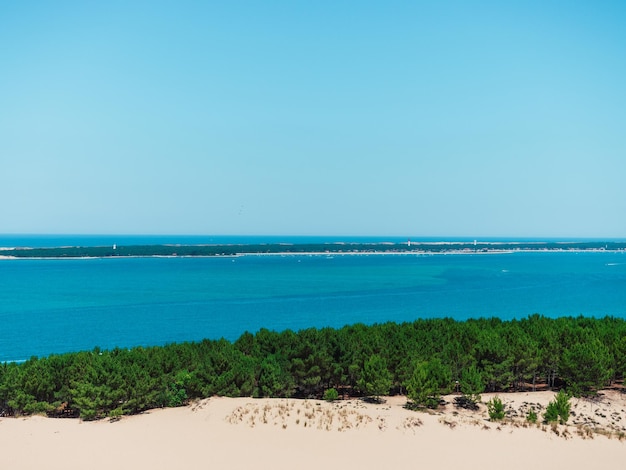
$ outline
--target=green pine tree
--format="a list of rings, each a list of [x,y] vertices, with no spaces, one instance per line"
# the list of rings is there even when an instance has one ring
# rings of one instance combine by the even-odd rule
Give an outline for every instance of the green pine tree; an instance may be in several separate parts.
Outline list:
[[[388,394],[392,384],[392,376],[388,369],[385,359],[375,353],[364,363],[361,378],[358,382],[358,387],[365,395],[379,399],[380,396]]]
[[[481,401],[481,394],[484,390],[484,385],[481,373],[473,364],[463,372],[460,382],[460,388],[464,398],[474,405]]]

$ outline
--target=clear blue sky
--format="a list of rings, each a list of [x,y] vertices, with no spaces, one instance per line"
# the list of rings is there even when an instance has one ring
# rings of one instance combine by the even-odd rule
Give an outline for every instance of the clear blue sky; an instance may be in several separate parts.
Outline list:
[[[626,1],[419,2],[367,1],[144,1],[58,1],[0,1],[0,233],[131,233],[450,236],[626,237]]]

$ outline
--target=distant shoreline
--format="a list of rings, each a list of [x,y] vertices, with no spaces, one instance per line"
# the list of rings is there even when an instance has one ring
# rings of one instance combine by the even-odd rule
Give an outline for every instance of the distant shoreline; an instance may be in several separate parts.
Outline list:
[[[374,255],[424,255],[447,254],[499,254],[537,252],[547,253],[576,252],[608,252],[613,253],[626,251],[626,242],[476,242],[442,242],[370,243],[313,243],[291,244],[282,243],[268,244],[221,244],[179,245],[163,244],[157,245],[103,246],[35,248],[26,247],[0,248],[0,259],[76,259],[150,257],[229,257],[261,255],[287,256]]]

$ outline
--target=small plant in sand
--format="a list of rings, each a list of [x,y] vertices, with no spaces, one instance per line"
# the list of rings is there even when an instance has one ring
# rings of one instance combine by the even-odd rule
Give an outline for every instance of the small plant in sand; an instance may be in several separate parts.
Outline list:
[[[413,417],[409,417],[404,420],[403,425],[404,429],[409,429],[419,427],[423,425],[423,423],[419,418]]]
[[[553,433],[554,433],[558,436],[560,435],[557,422],[555,421],[551,422],[550,423],[550,427]]]
[[[537,423],[538,417],[537,413],[533,410],[535,409],[530,409],[527,414],[526,419],[529,423],[533,423],[533,424]]]
[[[505,407],[502,401],[498,396],[494,396],[487,404],[489,419],[492,421],[499,421],[504,419],[505,415]]]
[[[569,418],[570,414],[571,405],[569,401],[570,396],[562,390],[555,396],[557,397],[547,405],[544,415],[544,421],[547,423],[555,423],[566,424]]]
[[[576,430],[577,428],[577,434],[584,439],[592,439],[594,438],[594,434],[592,430],[589,427],[578,424]]]
[[[324,400],[332,402],[333,401],[338,400],[339,396],[338,391],[334,388],[330,388],[325,391],[323,396]]]
[[[122,408],[120,407],[119,407],[109,412],[108,416],[109,416],[111,422],[119,421],[124,413]]]
[[[457,423],[456,421],[448,420],[444,417],[440,417],[442,418],[439,418],[439,422],[447,426],[451,429],[453,429],[456,427]]]

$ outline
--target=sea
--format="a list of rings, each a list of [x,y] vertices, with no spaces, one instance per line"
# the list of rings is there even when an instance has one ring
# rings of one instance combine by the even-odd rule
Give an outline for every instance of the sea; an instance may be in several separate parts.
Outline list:
[[[0,259],[0,362],[23,361],[31,357],[81,350],[123,348],[222,338],[235,341],[245,330],[253,333],[263,328],[279,331],[321,327],[339,327],[356,323],[410,322],[420,318],[453,318],[459,320],[482,317],[496,317],[506,320],[523,318],[536,312],[549,317],[586,315],[595,317],[612,316],[626,319],[626,252],[524,252],[477,254],[250,255],[233,257],[111,258],[83,259]],[[0,247],[104,246],[111,245],[185,244],[328,243],[342,242],[403,243],[407,237],[343,237],[115,236],[40,236],[0,235]],[[464,239],[445,239],[449,241],[468,241]]]

